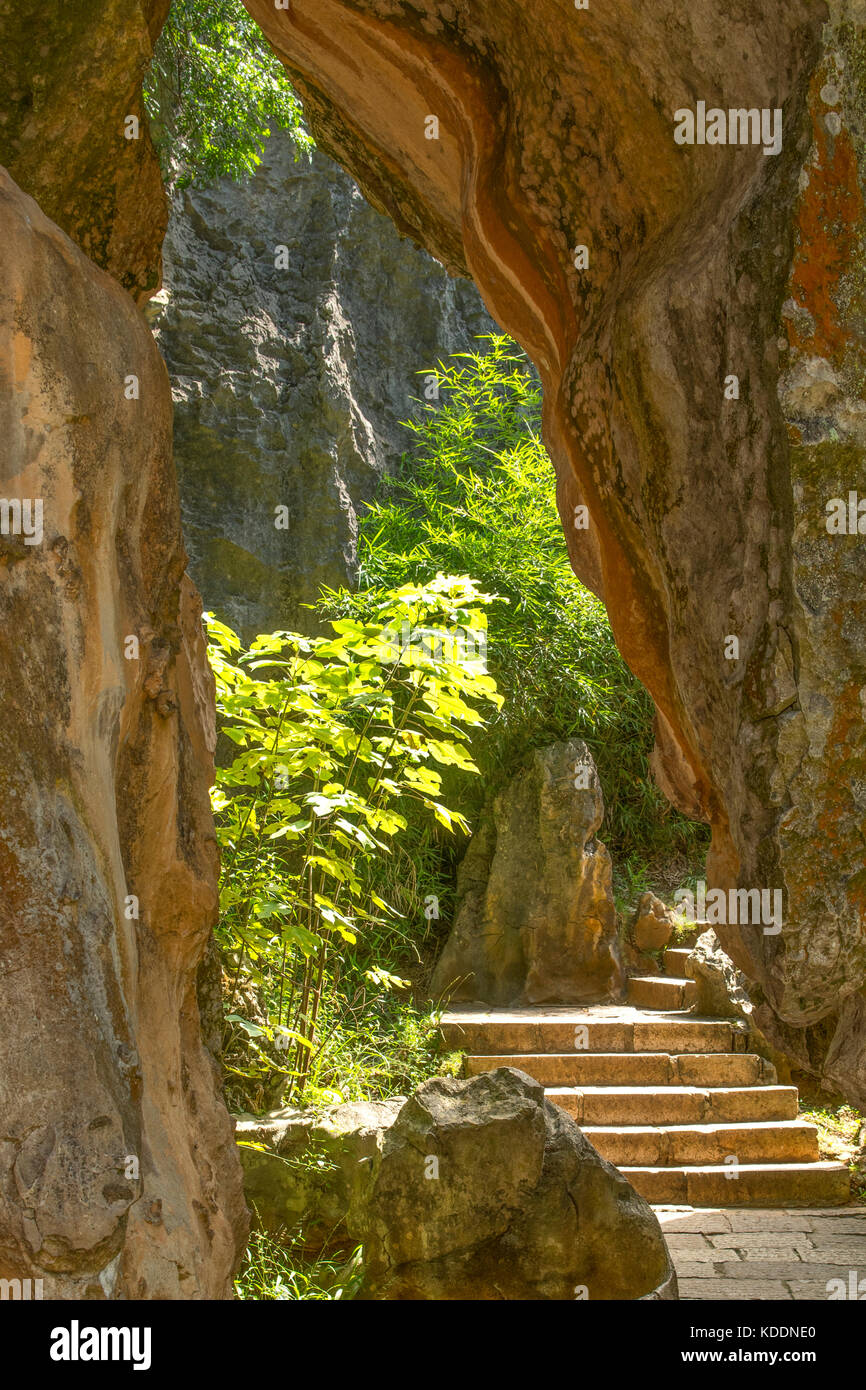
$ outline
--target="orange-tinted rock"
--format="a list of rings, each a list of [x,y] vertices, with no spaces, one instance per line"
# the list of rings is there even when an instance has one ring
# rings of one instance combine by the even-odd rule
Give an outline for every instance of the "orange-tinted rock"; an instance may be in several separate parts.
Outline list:
[[[671,938],[674,928],[674,918],[663,902],[650,892],[642,894],[636,909],[633,931],[635,944],[640,951],[656,951],[667,945]]]
[[[858,538],[827,535],[824,504],[864,479],[863,185],[864,37],[862,0],[836,0],[828,9],[800,0],[779,8],[759,0],[736,7],[625,0],[578,9],[543,0],[528,9],[520,0],[295,0],[286,12],[263,0],[245,0],[287,65],[322,145],[358,178],[370,199],[446,264],[475,278],[494,317],[532,354],[546,387],[545,437],[559,476],[560,506],[576,572],[605,599],[619,646],[659,709],[657,771],[668,795],[712,824],[710,885],[785,890],[785,927],[778,935],[753,922],[719,927],[724,947],[766,997],[765,1032],[789,1030],[818,1073],[827,1057],[838,1084],[865,1103],[866,880],[862,865],[866,740],[861,693],[866,687],[866,548]],[[761,144],[676,144],[674,112],[699,104],[782,113],[781,151],[765,155]],[[576,504],[589,506],[589,531],[571,524]]]
[[[26,533],[0,535],[0,1012],[0,1277],[42,1277],[45,1297],[227,1297],[245,1221],[239,1163],[213,1060],[201,1042],[195,978],[217,911],[217,854],[208,795],[215,741],[212,676],[206,663],[198,596],[187,579],[171,450],[172,417],[168,374],[130,296],[94,264],[0,171],[0,231],[5,259],[0,301],[0,371],[3,417],[2,503],[23,502],[32,524]]]

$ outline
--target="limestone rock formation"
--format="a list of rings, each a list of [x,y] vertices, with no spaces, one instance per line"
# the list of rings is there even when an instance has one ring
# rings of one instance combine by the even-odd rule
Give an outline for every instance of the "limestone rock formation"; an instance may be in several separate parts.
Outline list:
[[[746,979],[723,950],[714,929],[710,928],[698,938],[688,962],[688,974],[698,985],[698,998],[694,1009],[702,1016],[714,1018],[741,1017],[746,1018],[752,1013],[752,1005],[749,998]]]
[[[744,1049],[758,1054],[773,1063],[781,1083],[786,1084],[791,1081],[791,1061],[801,1070],[811,1070],[804,1049],[806,1037],[791,1030],[792,1037],[782,1048],[777,1041],[775,1029],[767,1035],[762,1022],[769,1014],[760,986],[751,985],[723,949],[715,930],[711,927],[698,937],[688,962],[688,976],[696,982],[698,992],[693,1011],[702,1017],[740,1019],[739,1029]]]
[[[45,1297],[226,1297],[246,1225],[240,1169],[214,1063],[201,1041],[195,977],[217,909],[217,856],[208,795],[215,739],[212,678],[206,662],[198,596],[187,578],[171,449],[171,401],[167,374],[146,325],[127,294],[83,254],[2,171],[0,175],[0,232],[5,260],[0,296],[0,379],[3,383],[2,530],[0,537],[0,882],[0,1278],[42,1278]]]
[[[633,931],[635,944],[639,951],[656,951],[667,945],[673,935],[675,916],[660,899],[650,892],[645,892],[639,900],[634,914]]]
[[[175,454],[191,573],[209,607],[247,636],[284,627],[308,632],[314,621],[308,609],[322,585],[338,587],[356,575],[357,514],[412,441],[402,425],[426,390],[421,372],[452,351],[475,348],[475,336],[497,331],[472,284],[451,277],[367,204],[354,182],[322,153],[296,162],[288,134],[273,135],[254,177],[242,184],[225,179],[206,189],[188,189],[176,195],[164,248],[165,286],[148,310],[172,379],[175,408]],[[288,507],[288,529],[275,528],[275,507]]]
[[[41,0],[0,0],[0,42],[4,58],[0,71],[0,165],[86,253],[142,302],[160,286],[160,249],[168,217],[168,205],[141,98],[141,81],[169,9],[170,0],[142,0],[131,6],[124,0],[83,0],[51,7],[50,15]]]
[[[672,796],[713,823],[711,886],[785,889],[785,928],[778,936],[749,923],[720,928],[724,948],[762,994],[760,1025],[807,1068],[866,1104],[863,824],[866,553],[857,528],[827,530],[827,503],[850,501],[863,476],[864,0],[743,0],[739,6],[617,0],[582,11],[548,0],[498,0],[293,0],[289,11],[246,0],[282,54],[325,147],[402,230],[480,286],[492,315],[530,351],[545,381],[547,441],[559,471],[561,507],[578,572],[605,597],[620,647],[658,705],[659,773]],[[216,896],[207,803],[209,694],[192,594],[186,586],[170,465],[168,384],[130,302],[4,181],[4,491],[44,497],[47,545],[3,537],[3,978],[15,984],[0,1036],[4,1125],[0,1275],[44,1274],[51,1290],[186,1296],[225,1292],[241,1217],[238,1171],[200,1040],[193,982]],[[163,210],[147,145],[124,141],[118,122],[137,105],[140,73],[165,5],[69,4],[47,24],[44,4],[0,6],[7,73],[0,155],[81,246],[140,297],[153,287]],[[677,145],[673,112],[703,104],[782,115],[782,150],[769,155],[756,143]],[[132,372],[147,392],[147,419],[129,413],[115,383]],[[124,662],[123,637],[140,631],[143,665]],[[123,915],[127,888],[141,902],[138,922]],[[573,506],[588,504],[591,528],[574,528]],[[140,1157],[143,1194],[125,1172]]]
[[[862,0],[794,0],[785,6],[753,0],[736,7],[625,0],[579,10],[548,0],[533,5],[530,31],[522,0],[295,0],[287,13],[262,0],[244,0],[281,55],[322,146],[351,171],[371,200],[452,269],[471,273],[496,320],[523,343],[541,372],[546,398],[545,437],[559,474],[560,505],[577,573],[604,597],[620,649],[657,703],[658,774],[670,797],[712,823],[710,886],[783,889],[786,928],[777,936],[746,922],[719,929],[725,949],[767,998],[766,1029],[785,1039],[797,1033],[808,1064],[866,1104],[866,942],[862,828],[866,734],[861,693],[866,687],[866,549],[859,534],[830,534],[826,504],[855,492],[864,475],[864,193],[866,189],[866,11]],[[721,112],[725,144],[692,132],[677,113]],[[589,530],[571,524],[578,503],[589,508]]]
[[[487,810],[459,868],[454,926],[431,981],[434,995],[493,1004],[588,1002],[611,997],[619,991],[623,979],[616,951],[616,925],[609,853],[596,837],[604,812],[600,783],[587,745],[577,738],[534,751],[526,766],[498,793]]]
[[[598,1155],[569,1116],[544,1099],[544,1087],[516,1069],[502,1068],[465,1080],[437,1077],[419,1086],[379,1141],[367,1187],[350,1223],[364,1244],[364,1280],[360,1298],[410,1300],[597,1300],[676,1297],[676,1280],[656,1216],[620,1173]]]

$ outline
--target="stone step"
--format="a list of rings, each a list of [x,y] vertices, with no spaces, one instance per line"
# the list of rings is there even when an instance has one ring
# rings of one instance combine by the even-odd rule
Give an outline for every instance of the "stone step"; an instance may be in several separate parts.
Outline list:
[[[692,948],[669,948],[665,950],[663,959],[665,971],[667,975],[688,979],[692,979],[689,963],[692,953]]]
[[[726,1166],[634,1167],[624,1166],[619,1169],[636,1190],[650,1203],[701,1207],[746,1206],[773,1207],[815,1207],[844,1205],[850,1201],[850,1177],[848,1169],[842,1164],[829,1161],[799,1163],[740,1164],[736,1170]]]
[[[744,1053],[692,1053],[673,1055],[663,1052],[623,1053],[590,1053],[573,1051],[566,1053],[497,1054],[468,1056],[465,1063],[466,1075],[473,1075],[504,1066],[516,1067],[546,1086],[577,1087],[584,1085],[625,1086],[735,1087],[774,1084],[777,1080],[775,1068],[761,1057]]]
[[[676,1054],[693,1053],[729,1053],[735,1048],[732,1027],[729,1021],[697,1018],[688,1014],[680,1018],[644,1012],[626,1005],[584,1010],[453,1010],[444,1014],[439,1028],[444,1048],[464,1051],[477,1055],[583,1052],[618,1053],[668,1052]]]
[[[651,1168],[684,1165],[721,1165],[733,1154],[741,1164],[809,1163],[819,1160],[817,1127],[800,1120],[657,1127],[629,1126],[583,1127],[583,1134],[603,1157],[618,1166],[627,1165]]]
[[[691,1123],[704,1123],[794,1119],[798,1112],[798,1095],[796,1087],[767,1085],[756,1087],[621,1087],[589,1086],[578,1088],[546,1088],[547,1098],[568,1112],[580,1125],[685,1125]]]
[[[688,1009],[697,1000],[697,986],[694,981],[684,978],[661,976],[634,976],[628,979],[628,1002],[634,1006],[648,1009],[672,1011]]]
[[[614,1164],[646,1199],[657,1204],[704,1206],[833,1207],[850,1201],[849,1173],[844,1164],[819,1160],[817,1128],[797,1119],[797,1089],[776,1084],[775,1069],[766,1060],[746,1052],[743,1028],[727,1020],[700,1018],[686,1011],[694,1002],[698,986],[689,977],[688,948],[669,948],[664,957],[667,976],[630,979],[628,1004],[565,1008],[489,1009],[479,1005],[453,1009],[443,1016],[440,1033],[443,1046],[466,1051],[465,1070],[470,1076],[505,1065],[518,1068],[542,1083],[548,1098],[572,1115],[601,1155]]]

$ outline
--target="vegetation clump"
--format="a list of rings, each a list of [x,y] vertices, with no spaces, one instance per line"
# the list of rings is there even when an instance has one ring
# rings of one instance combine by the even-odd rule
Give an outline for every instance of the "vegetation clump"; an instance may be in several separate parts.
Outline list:
[[[509,777],[528,750],[577,736],[587,741],[597,765],[607,807],[601,834],[616,861],[634,861],[634,868],[677,860],[672,887],[705,852],[707,831],[674,811],[655,784],[648,764],[654,741],[652,701],[617,650],[604,605],[576,579],[570,563],[557,504],[554,470],[541,440],[542,390],[535,370],[511,338],[501,335],[481,339],[474,351],[455,354],[422,374],[433,381],[435,399],[420,402],[414,419],[406,423],[412,437],[399,474],[385,482],[381,499],[361,518],[359,529],[360,573],[357,593],[325,596],[333,611],[363,613],[379,591],[408,582],[423,583],[437,572],[467,574],[500,599],[490,609],[487,648],[488,667],[505,699],[473,748],[484,777],[469,804]]]
[[[469,579],[437,576],[425,585],[408,585],[380,596],[371,620],[334,619],[330,638],[280,632],[257,638],[245,653],[234,631],[207,615],[222,735],[237,751],[218,770],[213,800],[223,864],[218,940],[228,967],[225,1052],[234,1097],[246,1110],[265,1100],[312,1098],[327,1102],[374,1097],[399,1083],[420,1081],[418,1062],[436,1030],[431,1018],[392,1004],[389,996],[410,986],[389,968],[397,941],[406,936],[405,917],[379,892],[380,864],[407,829],[411,812],[421,825],[436,824],[449,834],[469,829],[464,815],[442,802],[443,770],[477,775],[468,738],[503,701],[466,636],[485,632],[488,596]],[[334,1066],[346,1034],[368,1038],[345,1068]],[[243,987],[254,986],[256,1017],[236,1011]],[[402,643],[403,628],[426,635],[423,643]],[[390,1034],[387,1058],[376,1050],[382,1032]]]
[[[168,186],[183,187],[191,183],[208,184],[223,176],[239,180],[256,172],[266,141],[276,128],[291,132],[298,153],[309,153],[314,144],[304,124],[302,109],[280,62],[240,0],[173,0],[144,82],[144,97],[155,145]]]

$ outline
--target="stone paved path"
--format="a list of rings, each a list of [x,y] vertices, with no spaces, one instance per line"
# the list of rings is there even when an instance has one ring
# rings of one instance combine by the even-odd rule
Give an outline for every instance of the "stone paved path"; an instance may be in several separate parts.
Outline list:
[[[682,1300],[829,1300],[828,1281],[842,1278],[850,1298],[853,1272],[860,1298],[866,1300],[866,1206],[813,1209],[704,1209],[685,1207],[655,1206],[655,1210],[664,1231],[677,1272],[680,1294]]]

